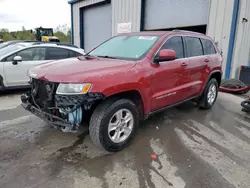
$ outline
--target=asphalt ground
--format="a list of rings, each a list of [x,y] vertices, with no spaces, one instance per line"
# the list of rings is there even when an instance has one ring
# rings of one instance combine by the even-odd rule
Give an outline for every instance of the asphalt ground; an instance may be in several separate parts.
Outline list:
[[[118,153],[108,153],[97,148],[91,141],[87,132],[79,134],[62,133],[20,107],[20,95],[23,91],[0,93],[0,188],[108,188],[194,188],[250,188],[250,116],[241,111],[240,102],[244,99],[228,94],[220,93],[217,102],[211,110],[198,110],[194,103],[190,102],[156,115],[141,124],[137,135],[129,147]]]

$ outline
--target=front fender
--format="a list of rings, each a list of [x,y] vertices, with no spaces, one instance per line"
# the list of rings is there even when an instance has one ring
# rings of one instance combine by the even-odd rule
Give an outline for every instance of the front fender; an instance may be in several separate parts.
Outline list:
[[[150,101],[147,96],[151,95],[150,94],[150,88],[148,88],[148,89],[143,86],[143,84],[136,82],[131,82],[129,83],[125,83],[121,84],[113,85],[109,87],[103,88],[101,91],[101,88],[97,89],[106,96],[104,97],[109,97],[117,95],[125,92],[136,91],[140,94],[144,108],[144,112],[145,114],[149,112],[150,108]],[[96,89],[95,87],[94,91],[98,91]]]
[[[143,103],[144,109],[144,113],[149,113],[151,101],[150,97],[151,93],[151,88],[149,76],[147,72],[142,70],[141,68],[138,69],[135,63],[134,67],[129,69],[113,73],[103,75],[101,74],[98,76],[94,76],[94,74],[91,78],[87,79],[93,84],[91,89],[90,92],[97,92],[102,93],[107,97],[108,97],[122,93],[127,92],[133,91],[137,91],[140,95]]]
[[[103,94],[108,97],[116,94],[128,91],[135,90],[139,92],[140,94],[141,92],[141,88],[140,84],[136,83],[125,83],[127,84],[122,84],[116,85],[106,88],[102,91]]]

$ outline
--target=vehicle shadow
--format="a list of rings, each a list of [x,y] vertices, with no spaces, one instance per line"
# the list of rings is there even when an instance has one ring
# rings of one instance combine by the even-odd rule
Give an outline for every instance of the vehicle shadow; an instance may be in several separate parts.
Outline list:
[[[20,95],[27,92],[29,89],[16,89],[14,90],[10,90],[0,91],[0,97],[2,97],[14,95]]]

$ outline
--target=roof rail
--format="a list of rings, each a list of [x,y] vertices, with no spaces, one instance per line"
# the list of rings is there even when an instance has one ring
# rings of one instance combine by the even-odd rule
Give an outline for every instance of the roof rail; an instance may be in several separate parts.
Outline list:
[[[46,42],[42,42],[36,41],[31,45],[35,45],[44,44]]]
[[[78,48],[77,46],[71,44],[63,43],[50,42],[36,41],[38,42],[34,42],[33,45],[47,44],[52,44],[62,46],[67,46],[71,47]]]
[[[78,47],[72,44],[62,43],[55,43],[58,45],[67,46],[71,47],[78,48]]]
[[[205,35],[202,33],[196,32],[187,30],[183,30],[175,29],[171,31],[174,32],[185,32],[190,33],[201,34]]]
[[[23,40],[23,42],[36,42],[38,41],[32,40]]]

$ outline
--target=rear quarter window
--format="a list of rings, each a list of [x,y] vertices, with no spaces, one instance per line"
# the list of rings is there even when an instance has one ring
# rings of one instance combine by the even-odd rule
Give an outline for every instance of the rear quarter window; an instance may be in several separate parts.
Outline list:
[[[72,57],[76,57],[81,56],[83,55],[79,53],[74,51],[69,50],[69,57],[71,58]]]
[[[217,53],[215,48],[213,44],[210,40],[205,39],[201,39],[202,45],[203,45],[204,53],[205,55],[209,55],[216,54]]]

